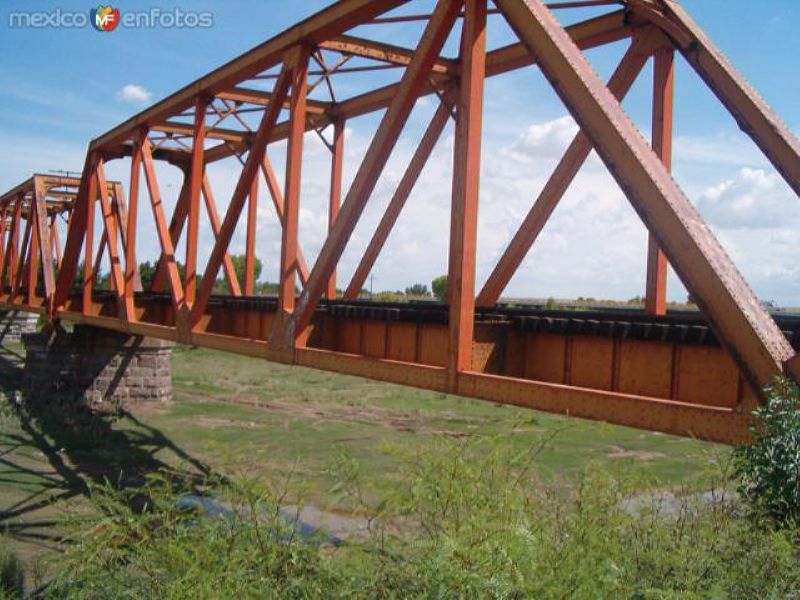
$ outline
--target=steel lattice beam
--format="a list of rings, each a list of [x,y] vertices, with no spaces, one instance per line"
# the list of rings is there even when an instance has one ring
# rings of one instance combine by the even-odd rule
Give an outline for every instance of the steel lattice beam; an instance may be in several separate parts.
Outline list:
[[[794,343],[800,347],[800,319],[776,326],[670,174],[674,60],[683,56],[796,192],[800,192],[800,144],[677,3],[671,0],[625,0],[624,8],[562,28],[548,9],[609,5],[608,0],[545,3],[534,0],[460,0],[439,0],[430,16],[391,13],[407,0],[342,0],[258,46],[90,142],[81,178],[36,175],[0,196],[0,309],[28,310],[59,319],[468,396],[730,443],[747,439],[748,413],[758,404],[760,388],[781,372],[800,377],[800,361],[780,328],[796,332]],[[596,150],[650,231],[646,310],[633,313],[552,313],[538,308],[508,309],[497,302],[592,149]],[[484,80],[513,70],[539,68],[581,127],[477,296],[474,292]],[[358,300],[359,294],[451,116],[455,120],[447,305],[390,305]],[[441,102],[409,161],[340,301],[336,290],[338,263],[419,98],[435,94]],[[330,152],[326,237],[314,264],[306,264],[299,227],[306,134],[318,135]],[[620,102],[651,59],[654,66],[651,146],[627,117]],[[345,151],[348,122],[369,113],[383,113],[348,190],[344,190],[349,156]],[[159,251],[152,288],[143,291],[137,266],[143,233],[140,199],[143,175]],[[666,256],[703,310],[695,317],[664,316]],[[631,44],[607,85],[600,81],[581,51],[630,38]],[[258,198],[263,175],[282,232],[279,256],[258,241]],[[361,25],[400,26],[413,20],[425,28],[415,47],[403,47],[353,34]],[[234,190],[214,188],[228,202],[222,219],[218,211],[207,166],[227,159],[241,169]],[[156,172],[156,160],[179,166],[185,178],[172,212],[168,215]],[[375,70],[398,74],[397,82],[375,88],[372,81],[347,97],[336,84],[343,76],[361,76]],[[261,256],[280,270],[278,297],[256,296],[255,263]],[[507,19],[519,41],[487,51],[486,20]],[[127,208],[121,183],[105,181],[105,164],[121,159],[130,161],[130,200]],[[268,145],[287,140],[286,168],[277,172],[268,156]],[[236,234],[245,240],[241,282],[229,250]],[[213,234],[214,247],[204,265],[198,247],[204,226]],[[445,41],[454,33],[462,39],[456,57],[442,56]],[[175,252],[185,242],[185,271],[182,276]],[[220,272],[231,294],[213,294]],[[101,269],[109,267],[108,289],[99,289]],[[58,223],[69,221],[62,249]],[[84,275],[80,289],[73,287],[80,268]]]

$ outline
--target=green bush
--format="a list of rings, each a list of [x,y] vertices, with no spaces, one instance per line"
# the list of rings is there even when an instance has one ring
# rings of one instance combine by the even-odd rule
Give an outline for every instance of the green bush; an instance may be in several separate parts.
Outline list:
[[[432,280],[431,285],[432,292],[435,298],[441,302],[446,302],[448,281],[447,279],[447,275],[442,275]]]
[[[4,546],[0,545],[0,598],[7,599],[23,598],[24,588],[24,567],[16,554]]]
[[[685,499],[666,510],[652,495],[640,494],[632,504],[633,486],[613,479],[590,464],[578,489],[567,490],[536,475],[537,445],[525,453],[512,453],[501,440],[442,441],[434,453],[408,455],[400,477],[405,484],[395,496],[379,497],[361,482],[355,461],[340,461],[347,474],[330,493],[368,518],[369,531],[335,548],[323,538],[303,538],[278,517],[277,508],[295,492],[279,485],[274,492],[250,481],[215,486],[217,504],[231,508],[228,516],[200,515],[180,510],[175,500],[183,491],[165,479],[156,479],[145,492],[149,498],[144,510],[134,511],[126,494],[107,489],[97,492],[95,502],[102,517],[88,530],[78,530],[64,559],[64,570],[50,592],[53,598],[325,598],[796,598],[800,592],[800,571],[793,529],[765,529],[742,517],[735,504]]]
[[[767,391],[767,402],[754,412],[755,421],[751,429],[752,444],[739,447],[735,451],[735,469],[741,480],[740,492],[757,514],[765,517],[779,525],[800,523],[800,389],[795,383],[785,379],[779,379]]]

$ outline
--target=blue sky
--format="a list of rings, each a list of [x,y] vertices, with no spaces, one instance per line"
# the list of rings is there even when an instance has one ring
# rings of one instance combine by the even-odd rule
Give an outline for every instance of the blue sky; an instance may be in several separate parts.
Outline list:
[[[0,189],[8,189],[34,172],[55,169],[80,170],[87,142],[135,113],[328,4],[313,0],[224,1],[122,2],[115,4],[122,12],[152,8],[213,12],[214,25],[206,29],[120,29],[108,34],[90,29],[10,29],[10,12],[53,9],[87,11],[93,6],[86,2],[20,2],[5,0],[0,6],[0,140],[4,149],[0,170]],[[795,258],[800,250],[800,221],[797,200],[699,80],[680,61],[676,77],[676,177],[761,297],[800,306],[800,275]],[[645,231],[598,160],[592,158],[508,289],[509,295],[531,296],[627,298],[642,293]],[[560,102],[533,68],[487,82],[478,274],[479,283],[485,278],[575,131]],[[800,54],[800,7],[795,0],[684,0],[682,4],[795,133],[800,131],[800,73],[795,64]],[[446,264],[451,131],[449,127],[375,269],[376,288],[396,289],[440,275]],[[342,262],[342,278],[347,280],[413,148],[434,107],[426,101],[418,106]],[[324,234],[327,175],[324,152],[309,137],[300,236],[310,259],[319,250]],[[352,176],[378,119],[374,117],[355,120],[348,126],[348,178]],[[259,245],[269,279],[277,256],[276,221],[262,202]],[[648,132],[650,75],[646,69],[625,104],[635,122]],[[588,54],[600,75],[607,78],[624,50],[623,44]],[[219,168],[216,196],[223,210],[235,179],[235,170]],[[488,33],[490,47],[510,42],[510,33],[496,15]],[[411,45],[420,28],[411,26],[406,33],[392,34],[391,42]],[[670,298],[685,299],[685,292],[673,274],[670,281]],[[155,241],[144,231],[142,259],[155,252]],[[165,196],[173,195],[179,182],[165,173]],[[357,33],[378,38],[386,32],[377,27],[360,29]],[[430,0],[417,0],[413,13],[430,6]],[[273,160],[281,165],[280,146]],[[124,168],[117,175],[126,181]]]

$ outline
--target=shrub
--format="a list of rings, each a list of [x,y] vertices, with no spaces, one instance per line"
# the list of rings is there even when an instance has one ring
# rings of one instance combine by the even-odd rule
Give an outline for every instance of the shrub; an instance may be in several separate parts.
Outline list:
[[[431,295],[426,284],[417,283],[409,287],[405,288],[405,294],[409,296],[416,296],[427,297]]]
[[[735,470],[741,481],[740,492],[755,512],[779,525],[800,523],[800,389],[795,383],[785,379],[778,379],[767,391],[767,402],[754,412],[755,421],[751,428],[752,443],[736,448],[734,455]]]
[[[14,599],[23,597],[24,589],[24,567],[16,554],[4,546],[0,546],[0,598]]]
[[[380,499],[363,486],[354,461],[343,461],[347,481],[331,490],[352,498],[371,524],[368,534],[352,537],[338,548],[298,534],[277,516],[286,491],[269,492],[253,482],[227,483],[217,488],[216,503],[230,508],[226,514],[188,514],[174,502],[182,491],[162,482],[147,489],[149,500],[144,511],[134,512],[124,494],[104,489],[94,497],[102,516],[89,531],[78,531],[65,560],[66,568],[50,592],[53,598],[256,598],[795,598],[800,592],[800,569],[792,529],[769,530],[741,517],[731,503],[684,500],[676,509],[664,510],[657,501],[629,504],[633,488],[588,464],[581,486],[568,492],[536,476],[537,445],[525,453],[512,452],[502,439],[443,440],[434,452],[407,455],[398,493]]]
[[[435,298],[442,302],[446,302],[447,292],[447,288],[448,284],[446,275],[442,275],[432,280],[431,285],[432,292]]]

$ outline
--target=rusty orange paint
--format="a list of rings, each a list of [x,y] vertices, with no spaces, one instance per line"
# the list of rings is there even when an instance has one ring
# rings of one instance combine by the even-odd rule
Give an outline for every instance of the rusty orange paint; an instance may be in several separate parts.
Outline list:
[[[674,79],[674,51],[670,48],[663,48],[656,51],[654,58],[652,136],[652,147],[667,169],[671,171],[672,155]],[[645,311],[650,314],[657,315],[666,315],[667,259],[653,234],[649,233],[647,256]]]
[[[342,0],[231,62],[91,142],[80,180],[72,180],[67,193],[45,185],[37,197],[30,193],[48,177],[38,175],[0,197],[0,213],[10,229],[0,231],[0,307],[12,307],[137,335],[148,335],[273,360],[660,431],[731,443],[746,440],[747,415],[758,402],[757,387],[776,373],[800,373],[798,358],[670,176],[674,49],[682,53],[795,190],[800,191],[800,145],[678,5],[631,0],[624,11],[615,11],[562,28],[540,0],[496,0],[492,13],[506,19],[519,40],[485,52],[486,0],[438,0],[415,47],[407,48],[351,36],[348,32],[406,1]],[[493,306],[594,146],[650,230],[647,308],[655,320],[629,338],[629,330],[587,334],[579,317],[562,326],[541,328],[539,320],[475,309],[474,281],[484,77],[537,66],[550,81],[582,128],[477,297],[478,306]],[[334,298],[338,263],[418,100],[436,94],[441,104],[397,187],[345,294],[348,299],[357,296],[455,105],[456,127],[448,266],[450,311],[417,306],[369,308],[342,306]],[[219,268],[223,268],[233,296],[242,294],[228,251],[232,236],[246,218],[246,294],[254,292],[256,185],[262,172],[280,221],[282,241],[278,311],[273,300],[210,298]],[[332,152],[327,237],[310,274],[301,251],[298,227],[303,138],[307,132],[317,132]],[[650,336],[663,326],[666,254],[703,309],[716,335],[685,338]],[[139,178],[143,166],[160,247],[154,291],[169,290],[170,300],[140,289],[136,266]],[[655,55],[652,145],[646,144],[618,104],[651,55]],[[352,53],[404,71],[398,82],[345,98],[333,83],[337,74],[364,69],[342,67]],[[341,206],[344,126],[348,119],[385,110]],[[226,158],[238,159],[244,166],[221,221],[203,167]],[[580,51],[631,38],[633,42],[607,86],[600,82]],[[153,161],[163,160],[185,171],[184,187],[167,226]],[[122,186],[104,181],[103,163],[131,156],[131,212],[126,216]],[[203,194],[215,242],[198,287],[199,195]],[[267,156],[267,144],[289,139],[284,194]],[[93,292],[94,279],[106,253],[110,261],[112,294]],[[457,60],[442,57],[442,47],[459,21],[462,41]],[[330,66],[316,54],[321,71],[307,72],[307,54],[320,48],[341,58]],[[175,250],[185,225],[187,279],[178,276]],[[70,217],[62,255],[53,210]],[[70,293],[82,255],[85,286],[80,294]],[[275,83],[269,92],[249,88],[255,75]],[[324,82],[331,100],[305,97]],[[254,131],[242,115],[261,110],[260,124]],[[99,246],[94,213],[98,199],[102,214]],[[36,288],[40,266],[45,269],[45,293]],[[57,278],[47,281],[55,251]],[[297,274],[301,285],[300,300],[294,300]],[[218,120],[206,125],[206,112]],[[194,125],[186,122],[195,106]]]

